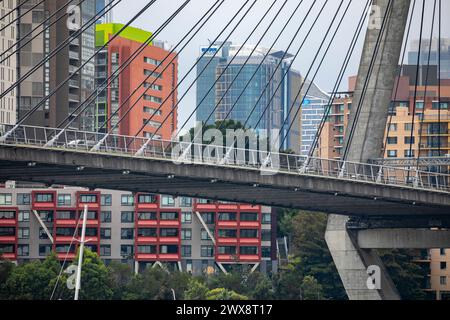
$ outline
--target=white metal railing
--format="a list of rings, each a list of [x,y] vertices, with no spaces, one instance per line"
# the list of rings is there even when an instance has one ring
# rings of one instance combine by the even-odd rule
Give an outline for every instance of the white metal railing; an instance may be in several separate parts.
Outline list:
[[[358,163],[331,159],[311,158],[299,155],[279,153],[269,153],[265,151],[245,149],[185,142],[162,140],[150,140],[145,138],[112,134],[107,136],[102,133],[89,132],[66,129],[67,130],[32,126],[19,126],[13,130],[14,126],[10,125],[0,125],[0,144],[13,145],[24,145],[45,148],[51,148],[75,150],[81,152],[111,154],[142,158],[152,158],[190,163],[227,167],[228,166],[262,170],[273,173],[282,172],[301,175],[313,175],[380,184],[410,187],[450,192],[450,175],[446,174],[418,170],[414,167],[408,168],[393,167],[380,164]]]

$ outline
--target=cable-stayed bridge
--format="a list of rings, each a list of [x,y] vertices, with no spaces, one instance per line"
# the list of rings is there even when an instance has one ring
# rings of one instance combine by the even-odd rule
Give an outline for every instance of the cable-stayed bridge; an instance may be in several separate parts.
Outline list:
[[[250,147],[241,149],[234,142],[226,146],[163,140],[160,135],[161,130],[209,65],[197,71],[197,75],[150,136],[142,139],[143,130],[189,79],[188,74],[196,69],[200,58],[179,81],[153,114],[134,135],[128,136],[114,134],[123,121],[158,81],[158,75],[164,72],[213,17],[220,12],[225,0],[217,0],[181,38],[171,51],[127,97],[121,97],[120,103],[95,133],[72,129],[103,91],[107,90],[140,54],[193,1],[187,0],[159,27],[92,92],[54,128],[29,125],[31,118],[62,88],[85,67],[89,60],[73,67],[73,72],[22,115],[15,125],[1,124],[0,151],[0,179],[86,187],[169,194],[310,210],[330,214],[326,237],[330,250],[350,299],[399,299],[399,294],[373,248],[434,248],[450,246],[450,235],[446,229],[450,227],[450,180],[448,174],[429,170],[425,164],[435,160],[415,158],[391,165],[383,159],[386,144],[386,125],[391,122],[390,107],[393,96],[396,101],[399,82],[395,80],[401,72],[416,11],[421,11],[420,48],[424,37],[425,1],[366,0],[334,86],[310,154],[306,157],[283,153],[281,148],[267,152]],[[310,66],[305,73],[303,82],[284,118],[276,145],[283,146],[297,119],[307,95],[325,61],[332,53],[344,21],[355,18],[349,14],[357,0],[324,1],[302,1],[290,12],[279,33],[263,56],[249,80],[242,84],[241,93],[227,111],[218,129],[223,127],[266,59],[270,58],[279,39],[286,30],[296,30],[287,48],[277,53],[280,63],[252,106],[243,127],[258,128],[270,115],[270,108],[282,84],[294,62],[307,48],[324,12],[332,13]],[[321,134],[361,36],[367,27],[342,160],[323,159],[315,156]],[[246,26],[243,48],[252,40],[256,44],[208,116],[205,125],[213,117],[264,39],[287,7],[287,1],[274,0],[254,27]],[[87,21],[13,84],[1,92],[0,99],[4,98],[95,23],[98,18],[119,4],[122,0],[111,1],[103,11]],[[260,1],[246,0],[202,54],[208,53],[217,44],[213,58],[233,36]],[[218,73],[205,96],[178,130],[184,129],[208,94],[216,87],[239,54],[240,49]],[[150,1],[126,24],[97,49],[90,59],[93,59],[157,1]],[[441,48],[441,1],[435,0],[433,10],[430,41],[437,32],[438,48]],[[27,44],[20,38],[17,43],[0,56],[2,64]],[[380,271],[380,286],[367,286],[368,273],[375,265]],[[412,155],[415,118],[420,112],[414,102],[409,155]],[[415,103],[421,98],[418,86],[420,59],[419,52],[414,99]],[[289,67],[279,75],[277,71],[285,59],[291,59]],[[439,88],[438,107],[441,112],[441,93]],[[442,147],[438,145],[439,158],[442,163]],[[258,31],[263,31],[261,37],[254,39]],[[295,55],[287,53],[297,48]],[[267,104],[260,108],[261,101]]]

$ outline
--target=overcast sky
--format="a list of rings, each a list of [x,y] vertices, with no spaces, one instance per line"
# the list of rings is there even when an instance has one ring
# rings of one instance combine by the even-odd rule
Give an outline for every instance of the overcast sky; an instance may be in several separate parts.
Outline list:
[[[324,62],[315,80],[316,84],[326,91],[331,91],[366,3],[366,0],[353,0],[348,13]],[[216,37],[246,0],[226,0],[220,9],[179,56],[179,78],[181,79],[193,65],[199,55],[200,46],[207,44]],[[305,44],[293,66],[305,76],[310,66],[324,36],[341,1],[337,0],[329,0],[324,8],[323,13],[310,37]],[[173,45],[177,44],[185,34],[208,9],[217,0],[192,0],[188,5],[169,26],[165,28],[157,38]],[[276,45],[275,49],[286,50],[301,21],[305,16],[312,3],[316,2],[314,9],[296,40],[289,51],[294,54],[299,47],[318,12],[325,0],[304,0],[299,10],[289,26]],[[156,30],[185,0],[158,0],[155,4],[135,22],[133,26],[152,31]],[[253,28],[262,17],[274,0],[258,0],[250,13],[229,39],[235,43],[242,43],[250,33]],[[127,23],[149,0],[123,0],[113,11],[113,22]],[[298,3],[298,0],[289,0],[269,32],[265,34],[261,44],[269,48]],[[195,107],[195,85],[179,106],[179,126],[184,122]],[[255,44],[260,38],[272,19],[285,1],[277,0],[275,6],[258,30],[250,40],[248,44]],[[363,32],[346,75],[352,75],[357,73],[364,35]],[[416,40],[419,36],[421,8],[422,1],[418,0],[413,23],[414,27],[412,38]],[[443,0],[443,30],[444,36],[448,37],[450,33],[450,23],[445,12],[450,12],[450,1]],[[427,17],[424,29],[424,36],[429,39],[430,31],[433,1],[426,0],[427,8],[425,15]],[[183,94],[196,75],[195,69],[179,88],[179,97]],[[220,39],[224,40],[231,30],[231,25]],[[344,0],[340,13],[342,13],[349,0]],[[346,90],[346,81],[341,89]]]

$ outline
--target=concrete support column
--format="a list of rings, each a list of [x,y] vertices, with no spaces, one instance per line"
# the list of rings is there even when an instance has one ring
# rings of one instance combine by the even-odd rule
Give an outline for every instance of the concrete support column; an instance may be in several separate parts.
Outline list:
[[[350,142],[348,134],[346,138],[346,145],[350,144],[346,160],[365,163],[369,160],[382,157],[382,151],[388,114],[399,63],[410,5],[410,0],[397,1],[393,0],[374,0],[369,24],[369,28],[367,32],[358,74],[349,124],[350,129],[357,120],[353,137]],[[373,67],[371,74],[369,72],[370,67],[386,10],[391,1],[392,12],[386,21],[386,28]],[[356,109],[361,102],[361,110],[358,118],[356,118]],[[370,80],[364,95],[366,79],[370,76]]]
[[[374,250],[364,250],[358,247],[357,241],[347,229],[346,225],[349,217],[338,215],[330,215],[325,237],[331,254],[344,286],[350,300],[399,300],[400,297],[381,260]],[[378,266],[381,271],[381,290],[371,290],[367,285],[367,281],[369,277],[367,271],[370,266]]]

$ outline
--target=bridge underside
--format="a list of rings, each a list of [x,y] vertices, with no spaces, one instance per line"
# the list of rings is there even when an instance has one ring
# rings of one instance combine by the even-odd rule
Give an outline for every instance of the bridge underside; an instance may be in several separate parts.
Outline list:
[[[262,176],[259,170],[201,165],[177,165],[170,161],[143,159],[120,156],[107,156],[103,154],[72,152],[57,149],[49,150],[30,147],[0,146],[0,181],[12,180],[17,181],[43,183],[49,185],[64,185],[84,187],[95,189],[106,189],[167,194],[177,196],[185,196],[290,208],[353,216],[409,216],[441,217],[450,215],[450,202],[448,194],[396,187],[314,176],[281,173],[271,176]]]

